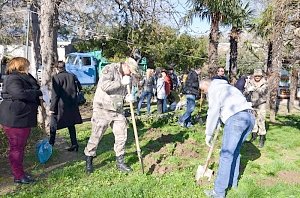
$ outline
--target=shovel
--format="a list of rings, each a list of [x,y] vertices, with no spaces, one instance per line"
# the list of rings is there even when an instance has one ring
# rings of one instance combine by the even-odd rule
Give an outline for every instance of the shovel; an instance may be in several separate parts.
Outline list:
[[[208,168],[208,167],[212,154],[215,143],[219,132],[219,129],[217,129],[214,135],[211,147],[210,147],[208,155],[205,163],[204,166],[199,165],[197,169],[196,175],[195,176],[196,182],[200,184],[200,179],[206,178],[207,176],[209,183],[213,175],[214,171]]]
[[[144,175],[144,168],[143,159],[141,154],[141,150],[139,144],[137,128],[136,123],[133,107],[133,106],[132,102],[129,102],[130,106],[131,115],[132,121],[134,132],[135,141],[136,145],[137,152],[139,160],[140,164],[141,163],[142,172]],[[131,94],[130,87],[131,86],[127,85],[127,90],[128,94]]]

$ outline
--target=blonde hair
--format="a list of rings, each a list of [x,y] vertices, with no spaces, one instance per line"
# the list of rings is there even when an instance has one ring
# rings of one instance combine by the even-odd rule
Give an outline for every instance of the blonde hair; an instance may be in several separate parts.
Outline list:
[[[8,63],[8,67],[6,69],[6,73],[9,74],[13,72],[14,71],[16,71],[20,73],[28,73],[28,69],[30,65],[30,63],[28,59],[21,57],[14,57],[16,58],[12,58]]]
[[[153,74],[153,69],[148,68],[146,71],[146,78],[149,79]]]

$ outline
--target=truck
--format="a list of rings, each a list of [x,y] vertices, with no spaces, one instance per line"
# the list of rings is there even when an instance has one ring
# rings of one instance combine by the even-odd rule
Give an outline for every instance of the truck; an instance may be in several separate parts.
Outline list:
[[[107,59],[102,56],[102,51],[91,51],[93,52],[88,52],[84,53],[78,52],[71,53],[66,55],[66,71],[67,71],[76,75],[78,79],[83,86],[87,86],[96,85],[97,83],[102,70],[106,65],[110,63]],[[147,60],[144,56],[139,62],[139,67],[143,75],[146,71],[147,67]],[[38,72],[38,77],[40,80],[41,76],[41,69],[39,69]]]

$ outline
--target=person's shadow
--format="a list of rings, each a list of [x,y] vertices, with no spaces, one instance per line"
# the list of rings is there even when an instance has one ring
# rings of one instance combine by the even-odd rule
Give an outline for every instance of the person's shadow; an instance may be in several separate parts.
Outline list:
[[[241,149],[241,153],[240,170],[239,179],[241,178],[244,172],[249,161],[254,161],[260,157],[261,155],[260,151],[252,142],[248,142],[246,141],[243,145]]]

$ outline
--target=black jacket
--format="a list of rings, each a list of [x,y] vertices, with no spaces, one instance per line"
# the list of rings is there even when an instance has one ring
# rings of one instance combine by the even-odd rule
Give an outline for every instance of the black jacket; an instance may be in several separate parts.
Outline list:
[[[75,75],[72,74],[65,71],[63,71],[53,76],[52,81],[52,88],[51,101],[50,110],[54,112],[54,115],[57,115],[57,129],[60,129],[82,123],[82,120],[77,102],[77,89],[81,90],[81,86]],[[78,83],[78,88],[76,83],[76,82]]]
[[[199,95],[199,81],[198,74],[193,70],[191,70],[188,75],[187,79],[184,85],[182,92],[184,94],[191,94],[196,96],[197,98]]]
[[[35,78],[29,74],[25,74],[14,72],[6,76],[3,85],[3,89],[2,93],[3,100],[0,106],[0,123],[5,126],[9,127],[20,128],[35,127],[37,124],[37,111],[39,103],[39,96],[42,96],[42,92],[38,89],[40,88]]]

